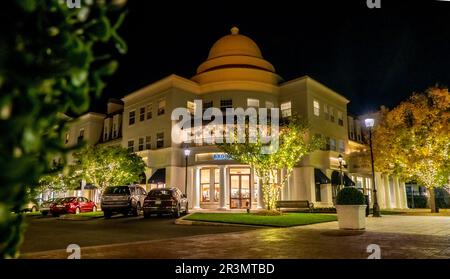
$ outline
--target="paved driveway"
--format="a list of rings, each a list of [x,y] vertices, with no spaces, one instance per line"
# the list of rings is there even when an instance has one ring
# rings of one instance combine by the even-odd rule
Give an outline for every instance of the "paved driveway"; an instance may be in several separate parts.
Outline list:
[[[247,231],[204,235],[176,238],[170,241],[160,240],[82,248],[81,253],[81,258],[216,258],[263,258],[273,259],[280,258],[350,258],[363,259],[368,257],[367,246],[371,244],[379,245],[381,252],[381,258],[450,258],[450,217],[389,216],[385,216],[381,218],[368,218],[367,231],[361,232],[341,231],[337,229],[337,222],[325,223],[293,228],[273,229],[263,229]],[[62,250],[23,255],[26,258],[67,258],[67,253]]]
[[[80,221],[62,220],[52,217],[28,217],[28,227],[25,236],[24,242],[21,249],[22,253],[26,253],[59,249],[64,249],[70,244],[76,244],[82,247],[150,240],[158,240],[198,235],[254,230],[256,228],[244,227],[235,227],[187,226],[174,225],[174,219],[169,217],[157,217],[146,219],[142,217],[125,217],[118,215],[108,220],[101,218],[90,220]]]

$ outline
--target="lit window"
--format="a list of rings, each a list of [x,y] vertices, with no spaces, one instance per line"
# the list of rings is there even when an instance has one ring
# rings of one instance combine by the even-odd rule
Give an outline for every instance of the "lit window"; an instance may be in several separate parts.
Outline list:
[[[129,152],[134,152],[134,140],[130,140],[129,139],[127,148]]]
[[[247,107],[250,107],[259,108],[259,101],[258,99],[254,99],[248,98],[247,101]]]
[[[151,119],[152,117],[152,104],[148,104],[147,107],[147,113],[146,117],[147,119]]]
[[[201,172],[201,179],[200,177],[201,183],[201,201],[204,202],[210,202],[210,169],[208,168],[206,169],[202,169]]]
[[[326,104],[324,104],[324,114],[325,120],[329,120],[329,112],[328,105]]]
[[[330,150],[335,151],[336,151],[336,140],[332,138],[330,140]]]
[[[222,110],[226,110],[228,108],[232,108],[233,106],[232,99],[224,99],[226,100],[221,100],[220,103],[220,109]]]
[[[144,121],[145,119],[145,107],[141,107],[139,111],[139,119],[140,121]]]
[[[340,153],[344,153],[345,151],[345,144],[343,140],[340,140],[338,141],[339,145],[339,151]]]
[[[333,107],[329,107],[330,116],[330,120],[331,122],[335,122],[334,110]]]
[[[82,129],[80,129],[78,138],[77,139],[77,143],[79,144],[83,141],[84,137],[84,128]]]
[[[113,127],[112,136],[113,139],[117,137],[117,134],[116,123],[113,123]]]
[[[145,148],[146,150],[150,150],[151,148],[151,138],[150,136],[146,136],[145,141]]]
[[[140,151],[144,150],[144,138],[139,138],[138,146],[138,150]]]
[[[164,146],[164,133],[157,133],[156,146],[156,148],[163,148]]]
[[[343,118],[343,113],[340,111],[338,111],[338,125],[342,126],[344,125]]]
[[[281,114],[282,118],[290,117],[292,115],[291,110],[291,102],[284,102],[286,103],[282,103],[280,107],[281,109]]]
[[[316,116],[320,116],[320,105],[319,101],[315,100],[313,101],[314,111],[314,115]]]
[[[192,116],[195,112],[195,107],[196,109],[195,102],[189,101],[187,101],[187,108],[191,115],[192,113]]]
[[[131,125],[135,124],[135,111],[130,111],[129,114],[129,125]]]
[[[160,100],[158,103],[158,109],[157,113],[159,115],[157,116],[162,115],[165,113],[166,101],[164,100]]]

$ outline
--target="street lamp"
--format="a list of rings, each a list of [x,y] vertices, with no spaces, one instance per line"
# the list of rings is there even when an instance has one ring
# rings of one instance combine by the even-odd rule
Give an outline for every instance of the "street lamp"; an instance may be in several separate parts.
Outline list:
[[[338,159],[339,163],[340,175],[340,188],[342,189],[344,187],[343,178],[343,156],[340,154],[339,153]]]
[[[373,193],[374,197],[373,212],[373,217],[381,217],[380,212],[380,210],[377,199],[377,192],[375,184],[375,179],[374,160],[373,156],[372,137],[372,129],[374,125],[375,122],[373,118],[367,118],[369,119],[365,119],[365,126],[368,128],[369,132],[369,141],[370,149],[371,161],[372,177]]]
[[[188,158],[191,152],[191,150],[187,148],[184,149],[185,161],[185,194],[187,198],[187,182],[188,166]]]

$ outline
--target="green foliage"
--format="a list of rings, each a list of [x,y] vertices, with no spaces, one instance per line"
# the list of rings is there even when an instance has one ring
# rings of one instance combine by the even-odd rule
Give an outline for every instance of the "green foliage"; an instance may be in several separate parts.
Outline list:
[[[68,151],[63,147],[62,137],[67,119],[63,114],[68,113],[83,113],[89,107],[89,95],[99,95],[104,87],[104,78],[117,68],[117,64],[108,53],[122,53],[127,49],[117,33],[117,29],[123,20],[123,16],[117,8],[103,1],[82,1],[82,9],[69,9],[64,1],[52,0],[12,0],[3,2],[0,11],[0,135],[0,186],[0,258],[17,257],[23,229],[23,216],[9,214],[13,209],[22,206],[26,201],[27,185],[38,185],[40,177],[51,171],[51,159]],[[112,24],[109,18],[116,18],[119,24]]]
[[[336,204],[339,205],[365,205],[365,198],[362,192],[359,190],[353,187],[346,187],[344,188],[338,192],[336,199]]]
[[[71,173],[73,173],[79,177],[85,179],[87,183],[90,183],[94,185],[102,192],[106,187],[114,185],[127,185],[133,183],[139,182],[140,176],[145,170],[145,163],[141,157],[134,153],[130,153],[127,149],[120,146],[111,146],[97,145],[95,146],[87,146],[78,152],[74,153],[74,163]]]
[[[271,210],[275,209],[275,203],[279,196],[282,188],[286,183],[292,173],[294,168],[304,156],[315,150],[319,150],[324,145],[324,140],[318,137],[309,135],[309,130],[308,126],[302,119],[297,116],[292,116],[281,125],[279,130],[278,149],[275,153],[266,154],[262,151],[265,146],[259,138],[254,143],[250,143],[248,140],[244,143],[238,143],[237,138],[237,128],[234,134],[234,140],[229,143],[218,144],[219,148],[228,154],[234,160],[250,165],[255,171],[262,183],[263,199],[267,210]],[[285,170],[285,174],[282,176],[281,181],[276,182],[275,178],[280,170]],[[246,131],[246,140],[248,137],[248,131]]]

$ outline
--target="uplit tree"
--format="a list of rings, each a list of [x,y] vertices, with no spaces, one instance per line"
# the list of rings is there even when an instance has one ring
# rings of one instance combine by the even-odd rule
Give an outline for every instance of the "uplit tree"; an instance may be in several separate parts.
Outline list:
[[[141,157],[134,153],[130,153],[127,149],[120,146],[108,146],[98,145],[96,146],[87,146],[78,152],[74,153],[74,164],[71,171],[72,173],[76,173],[80,179],[85,179],[87,183],[90,183],[97,187],[101,194],[106,187],[113,185],[124,185],[139,182],[140,176],[145,171],[145,163]]]
[[[234,160],[250,165],[255,171],[261,182],[264,205],[267,210],[275,210],[276,202],[279,198],[282,188],[287,182],[295,167],[301,160],[306,155],[315,150],[319,149],[323,146],[324,142],[322,138],[315,136],[310,136],[308,125],[297,116],[293,116],[285,121],[280,127],[278,140],[279,142],[278,149],[275,153],[266,154],[262,151],[265,145],[258,137],[255,144],[248,141],[248,130],[245,143],[238,143],[237,138],[237,128],[235,131],[234,142],[218,144],[218,147],[229,155]],[[278,173],[281,173],[281,180],[277,181]]]
[[[434,87],[421,94],[415,94],[392,110],[381,108],[374,131],[373,147],[375,156],[375,166],[377,171],[398,175],[409,180],[414,180],[428,189],[431,212],[436,212],[435,188],[449,184],[450,168],[450,159],[449,155],[450,145],[449,125],[450,121],[450,97],[448,89]]]
[[[123,19],[123,15],[116,6],[110,5],[108,1],[81,1],[82,9],[71,9],[66,5],[66,1],[52,0],[13,0],[2,3],[0,11],[0,182],[0,258],[12,258],[18,256],[18,248],[21,242],[24,228],[24,216],[20,214],[10,214],[27,202],[26,193],[31,191],[26,185],[38,185],[39,178],[50,171],[52,158],[66,152],[62,142],[66,119],[59,116],[65,113],[77,114],[85,112],[89,105],[89,96],[100,94],[105,85],[104,77],[113,73],[118,64],[107,55],[126,51],[126,46],[116,31]],[[110,18],[114,18],[115,24],[111,23]]]

